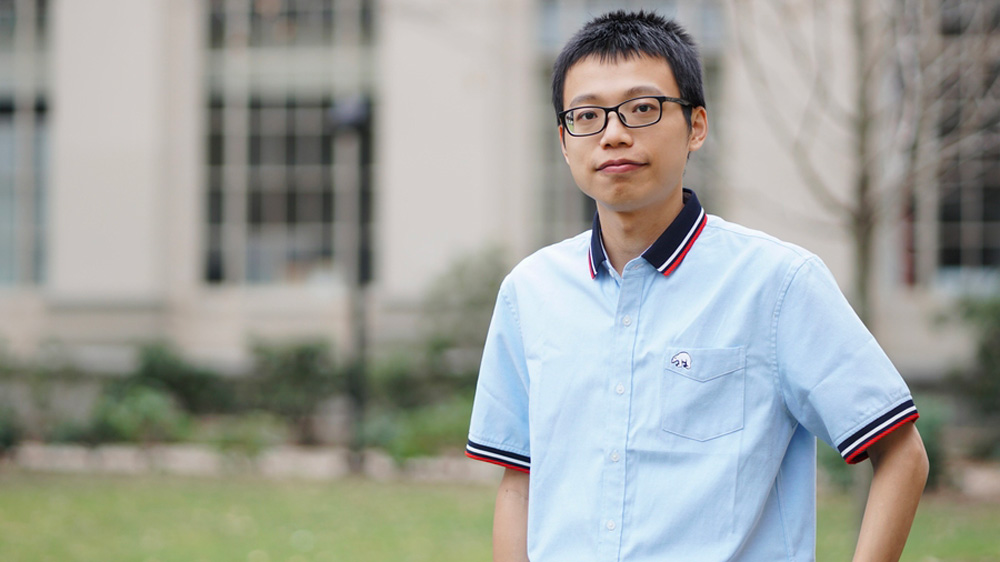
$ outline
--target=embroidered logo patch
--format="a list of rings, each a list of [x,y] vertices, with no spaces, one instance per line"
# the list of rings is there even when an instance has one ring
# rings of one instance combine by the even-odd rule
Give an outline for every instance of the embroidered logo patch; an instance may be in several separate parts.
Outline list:
[[[691,356],[687,352],[683,352],[678,353],[672,357],[671,362],[675,367],[681,367],[686,369],[690,369],[692,361]]]

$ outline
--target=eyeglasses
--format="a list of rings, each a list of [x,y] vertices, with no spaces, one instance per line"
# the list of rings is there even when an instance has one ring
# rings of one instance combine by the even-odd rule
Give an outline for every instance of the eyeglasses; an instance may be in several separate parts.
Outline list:
[[[609,114],[613,112],[617,114],[621,123],[625,126],[631,128],[638,128],[650,126],[659,122],[662,116],[662,103],[667,102],[673,102],[685,107],[691,107],[691,103],[683,99],[665,96],[645,96],[627,100],[613,107],[589,106],[584,106],[568,109],[558,114],[558,121],[571,136],[580,137],[595,135],[602,132],[607,125]]]

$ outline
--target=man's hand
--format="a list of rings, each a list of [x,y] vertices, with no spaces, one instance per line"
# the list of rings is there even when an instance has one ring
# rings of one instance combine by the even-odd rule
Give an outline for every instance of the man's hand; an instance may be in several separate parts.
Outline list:
[[[498,490],[495,507],[493,533],[493,556],[495,562],[528,562],[526,542],[529,487],[529,474],[506,468]]]
[[[870,446],[868,452],[873,468],[873,477],[854,558],[854,562],[898,561],[904,547],[927,479],[929,464],[922,440],[913,423],[906,423]]]

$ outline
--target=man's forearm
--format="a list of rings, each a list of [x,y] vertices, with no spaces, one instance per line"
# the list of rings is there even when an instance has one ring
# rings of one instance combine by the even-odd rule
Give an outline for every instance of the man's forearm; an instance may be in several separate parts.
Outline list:
[[[498,490],[495,507],[493,533],[493,556],[495,562],[528,562],[526,545],[529,483],[529,475],[512,469],[506,469]]]
[[[871,446],[869,453],[874,473],[854,558],[854,562],[897,561],[905,545],[927,477],[929,466],[922,440],[913,424],[907,423]]]

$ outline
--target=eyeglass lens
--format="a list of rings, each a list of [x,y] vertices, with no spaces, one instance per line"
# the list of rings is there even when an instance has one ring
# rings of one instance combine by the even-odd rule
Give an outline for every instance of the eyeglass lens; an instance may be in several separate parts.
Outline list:
[[[565,124],[570,134],[581,135],[595,134],[604,129],[608,118],[608,112],[616,109],[594,106],[575,108],[565,114]],[[652,124],[659,120],[661,112],[661,104],[657,98],[639,98],[629,100],[619,106],[616,112],[623,124],[629,127],[639,127]]]

